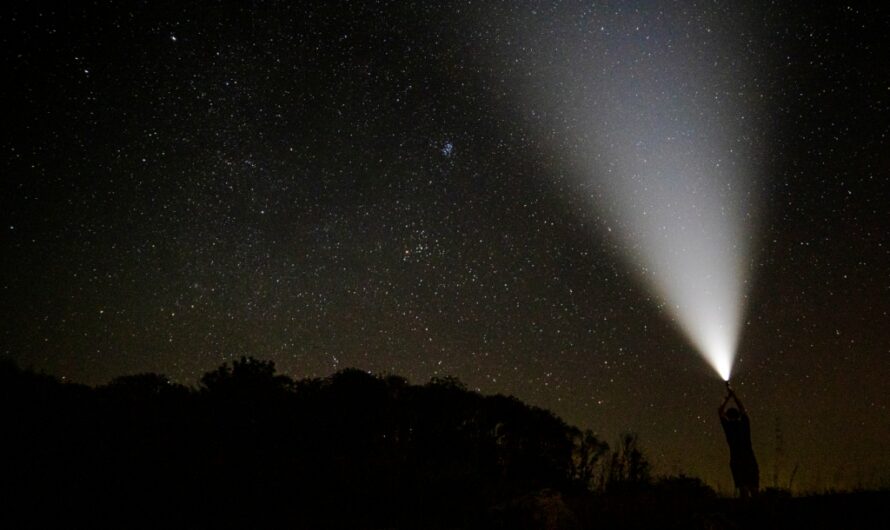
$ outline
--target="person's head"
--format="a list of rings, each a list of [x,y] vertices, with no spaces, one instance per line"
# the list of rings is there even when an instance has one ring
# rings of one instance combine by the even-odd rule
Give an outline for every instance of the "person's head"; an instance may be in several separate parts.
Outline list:
[[[731,407],[726,412],[726,417],[731,420],[737,420],[741,417],[739,410],[735,408]]]

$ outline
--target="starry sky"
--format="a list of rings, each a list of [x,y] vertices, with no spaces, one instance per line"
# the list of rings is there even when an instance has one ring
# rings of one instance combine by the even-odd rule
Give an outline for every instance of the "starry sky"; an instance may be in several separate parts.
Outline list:
[[[734,105],[756,107],[749,142],[758,221],[749,239],[745,308],[733,381],[749,411],[764,486],[793,484],[799,490],[887,485],[890,480],[890,417],[885,389],[890,373],[890,181],[890,76],[887,45],[888,11],[877,6],[776,3],[474,2],[82,2],[75,5],[14,1],[0,13],[3,70],[2,215],[2,355],[76,383],[101,384],[121,374],[153,371],[192,385],[202,373],[244,354],[270,360],[291,377],[324,376],[346,367],[404,375],[417,384],[449,374],[484,393],[514,394],[612,442],[624,431],[636,431],[658,474],[685,472],[729,492],[728,453],[716,415],[724,384],[690,344],[671,314],[628,263],[626,242],[607,233],[616,220],[590,202],[579,183],[591,178],[608,187],[609,176],[578,164],[575,149],[595,112],[573,115],[573,87],[539,84],[570,55],[606,67],[615,61],[598,46],[576,46],[577,35],[608,34],[626,44],[672,38],[705,49],[724,38],[741,45],[743,56],[725,56],[725,77],[746,76],[745,95],[730,95]],[[666,28],[633,24],[653,10],[666,10]],[[589,154],[609,162],[611,152]]]

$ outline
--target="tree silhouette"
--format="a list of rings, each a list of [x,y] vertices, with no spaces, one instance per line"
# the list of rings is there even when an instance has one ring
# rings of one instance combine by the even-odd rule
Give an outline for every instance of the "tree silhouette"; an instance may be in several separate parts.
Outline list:
[[[613,489],[620,488],[636,488],[651,483],[650,464],[639,447],[638,435],[634,433],[625,433],[620,439],[617,447],[611,455],[607,472],[606,486]]]
[[[201,379],[201,383],[204,390],[209,393],[227,395],[239,394],[272,395],[290,391],[294,383],[289,377],[282,375],[276,375],[274,362],[257,360],[251,357],[243,357],[234,361],[231,368],[225,363],[214,371],[206,373]]]
[[[602,457],[608,453],[609,448],[608,444],[598,439],[591,430],[580,431],[576,430],[573,434],[574,442],[572,476],[584,489],[597,490],[603,486],[598,471]]]
[[[37,511],[38,499],[51,499],[52,508],[41,513],[64,515],[79,526],[102,526],[95,517],[95,499],[102,499],[110,518],[141,512],[146,526],[227,526],[250,527],[286,524],[299,527],[358,527],[449,528],[471,527],[484,520],[491,508],[539,491],[571,491],[577,484],[590,487],[593,471],[606,447],[589,431],[582,433],[546,410],[526,405],[512,396],[486,396],[470,391],[456,378],[437,378],[419,387],[396,375],[377,376],[351,368],[322,379],[295,380],[277,373],[273,362],[244,357],[206,373],[194,390],[154,373],[123,376],[97,388],[63,384],[52,378],[23,371],[10,364],[0,364],[0,391],[8,399],[0,404],[18,459],[6,468],[4,478],[18,487],[20,505]],[[639,460],[630,445],[627,476],[638,476]],[[60,521],[46,520],[36,526],[52,526]]]

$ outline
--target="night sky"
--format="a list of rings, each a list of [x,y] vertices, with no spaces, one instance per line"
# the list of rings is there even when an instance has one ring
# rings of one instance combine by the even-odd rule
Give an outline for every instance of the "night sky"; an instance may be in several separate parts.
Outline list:
[[[745,57],[725,57],[726,77],[742,76],[759,115],[750,129],[758,219],[751,243],[746,309],[733,382],[750,413],[763,484],[786,486],[796,465],[795,490],[890,484],[890,421],[885,383],[890,377],[890,141],[890,13],[880,7],[778,3],[608,3],[456,2],[155,2],[6,3],[0,15],[3,69],[2,200],[2,355],[76,383],[101,384],[118,375],[152,371],[191,385],[205,372],[244,354],[275,361],[279,371],[297,378],[325,376],[345,367],[404,375],[416,384],[447,374],[484,393],[514,394],[612,442],[624,431],[636,431],[657,472],[695,474],[726,493],[731,488],[727,448],[716,416],[724,386],[627,261],[627,249],[607,231],[615,220],[585,199],[571,145],[584,123],[566,113],[565,89],[529,100],[521,79],[546,79],[546,60],[573,46],[566,34],[608,32],[627,41],[670,38],[703,50],[724,38],[743,45]],[[522,35],[561,24],[576,25],[528,55]],[[636,27],[635,16],[662,8],[669,28]],[[592,47],[573,51],[606,68],[616,60]]]

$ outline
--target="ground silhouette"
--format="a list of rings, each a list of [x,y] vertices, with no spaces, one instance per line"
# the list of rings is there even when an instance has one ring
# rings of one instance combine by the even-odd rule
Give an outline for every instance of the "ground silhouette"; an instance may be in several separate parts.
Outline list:
[[[845,523],[855,522],[855,514],[874,515],[886,504],[886,493],[831,498],[828,502],[806,504],[806,500],[764,496],[745,504],[719,498],[699,480],[685,477],[654,478],[634,434],[624,435],[613,450],[591,433],[570,426],[552,413],[503,395],[486,396],[467,390],[456,378],[440,378],[417,386],[398,376],[376,376],[351,368],[322,379],[295,380],[276,373],[273,362],[244,358],[205,374],[196,388],[185,387],[157,374],[126,375],[97,388],[68,383],[0,361],[0,409],[3,464],[0,485],[6,493],[0,512],[0,528],[279,528],[768,528],[776,520],[793,529],[796,521],[840,522],[834,514],[846,510]]]

